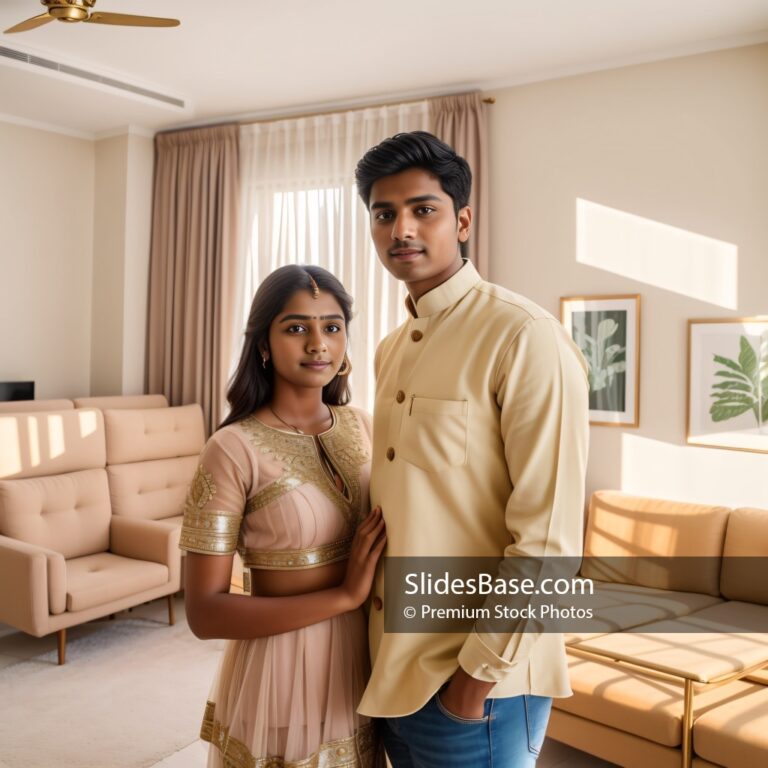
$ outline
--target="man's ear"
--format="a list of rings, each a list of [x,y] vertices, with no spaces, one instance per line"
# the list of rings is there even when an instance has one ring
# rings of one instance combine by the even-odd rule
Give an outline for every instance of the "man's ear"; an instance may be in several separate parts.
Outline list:
[[[468,240],[470,233],[472,221],[472,212],[470,206],[465,206],[459,210],[457,215],[458,233],[458,239],[462,244]]]

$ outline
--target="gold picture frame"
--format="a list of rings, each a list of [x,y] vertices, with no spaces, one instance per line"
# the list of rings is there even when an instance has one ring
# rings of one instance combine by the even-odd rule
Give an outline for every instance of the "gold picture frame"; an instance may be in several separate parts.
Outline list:
[[[639,294],[618,294],[612,295],[568,296],[560,298],[561,322],[584,355],[589,370],[590,392],[590,425],[638,428],[640,412],[640,348],[641,298]]]
[[[688,319],[688,332],[686,408],[686,442],[690,445],[713,448],[762,453],[768,453],[768,315],[756,317]]]

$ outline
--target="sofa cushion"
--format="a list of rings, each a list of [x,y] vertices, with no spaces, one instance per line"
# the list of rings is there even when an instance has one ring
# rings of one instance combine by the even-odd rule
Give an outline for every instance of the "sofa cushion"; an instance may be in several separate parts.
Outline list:
[[[768,605],[768,510],[741,508],[732,511],[729,517],[726,533],[721,574],[721,593],[729,599]]]
[[[0,534],[59,552],[67,559],[104,551],[109,548],[109,530],[111,514],[106,469],[92,469],[67,474],[7,481],[0,480]]]
[[[679,748],[664,746],[636,736],[566,712],[553,707],[547,729],[547,737],[563,742],[592,755],[596,755],[611,764],[626,768],[681,768],[681,752]],[[586,768],[594,765],[595,761],[588,757],[583,759],[570,758],[563,762],[553,763],[558,768]]]
[[[79,611],[108,604],[119,599],[165,584],[169,578],[168,567],[158,563],[123,557],[107,552],[98,554],[67,560],[67,611]]]
[[[561,710],[670,747],[682,745],[683,684],[643,675],[633,670],[569,655],[569,669],[573,697],[554,700],[554,706]],[[758,685],[738,681],[729,685],[698,689],[694,700],[696,717],[727,702],[734,701],[758,689]]]
[[[158,520],[181,515],[189,486],[192,481],[199,462],[199,458],[197,454],[190,456],[107,466],[107,470],[113,514]]]
[[[104,410],[107,451],[107,461],[109,465],[194,455],[198,455],[203,447],[205,440],[202,410],[198,404],[180,407],[139,410]]]
[[[569,605],[581,606],[592,609],[594,618],[578,622],[583,625],[577,632],[566,633],[566,643],[578,642],[594,636],[636,627],[642,624],[668,618],[674,618],[687,615],[707,607],[718,604],[721,600],[710,595],[693,592],[676,592],[633,585],[605,582],[593,582],[595,586],[594,595],[579,597],[575,596],[569,597]]]
[[[697,719],[694,725],[694,751],[705,759],[728,768],[765,765],[768,760],[768,688],[761,686],[754,686],[754,690],[746,696],[737,697],[715,709],[710,710]]]
[[[718,596],[720,585],[720,562],[729,510],[724,507],[699,505],[629,496],[619,492],[598,491],[591,497],[584,548],[585,560],[581,570],[581,575],[596,579],[685,592],[698,592]],[[677,567],[662,567],[648,558],[678,558],[701,557],[692,568],[679,561],[668,565]],[[610,558],[609,562],[602,564],[598,558]]]
[[[0,413],[0,479],[26,478],[61,474],[80,470],[104,467],[106,459],[103,419],[100,411],[87,409],[32,413]]]

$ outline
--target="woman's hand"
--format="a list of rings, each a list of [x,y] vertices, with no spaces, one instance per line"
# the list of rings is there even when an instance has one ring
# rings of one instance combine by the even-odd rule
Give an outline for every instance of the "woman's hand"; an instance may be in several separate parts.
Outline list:
[[[352,604],[352,609],[359,607],[367,598],[371,589],[377,563],[382,553],[386,543],[386,535],[384,522],[380,507],[375,507],[356,530],[352,542],[345,579],[340,588],[348,597]]]

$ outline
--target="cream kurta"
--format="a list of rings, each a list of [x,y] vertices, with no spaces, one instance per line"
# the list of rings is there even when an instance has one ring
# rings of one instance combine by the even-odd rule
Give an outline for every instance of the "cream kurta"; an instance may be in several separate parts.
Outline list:
[[[408,321],[382,341],[376,356],[377,385],[370,503],[382,506],[387,528],[387,556],[580,556],[588,432],[588,389],[584,359],[559,322],[530,300],[482,280],[468,261],[454,276],[420,298]],[[371,716],[402,716],[420,709],[459,666],[475,678],[496,683],[490,695],[497,698],[528,693],[546,696],[570,695],[563,636],[531,632],[508,634],[383,633],[383,610],[371,610],[369,636],[374,667],[358,711]],[[381,562],[374,585],[374,594],[386,602]]]

